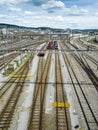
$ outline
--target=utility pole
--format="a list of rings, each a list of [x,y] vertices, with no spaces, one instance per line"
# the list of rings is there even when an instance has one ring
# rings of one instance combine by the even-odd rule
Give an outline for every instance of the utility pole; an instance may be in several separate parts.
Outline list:
[[[22,56],[22,51],[21,38],[21,34],[22,36],[21,31],[19,27],[19,33],[18,31],[19,35],[18,33],[19,38],[20,50],[20,59],[22,64],[22,60],[23,56],[22,58],[23,54]]]
[[[4,66],[4,70],[6,76],[6,67],[5,58],[5,54],[3,50],[3,56]],[[6,31],[6,26],[5,28],[5,32],[3,33],[4,37],[4,42],[5,46],[6,47],[6,36],[7,32]],[[6,51],[6,49],[5,47],[5,49]]]

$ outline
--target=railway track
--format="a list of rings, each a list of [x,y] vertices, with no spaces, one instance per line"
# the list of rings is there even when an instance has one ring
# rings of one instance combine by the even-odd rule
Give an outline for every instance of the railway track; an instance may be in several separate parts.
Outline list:
[[[23,73],[24,69],[24,65],[20,67],[19,70],[14,73],[15,74],[11,76],[10,79],[3,84],[0,89],[0,98],[2,98],[7,91],[11,88],[12,84],[16,82],[17,83],[18,82],[16,77],[14,76],[19,75],[20,75],[21,78],[21,75],[25,75]],[[33,58],[32,54],[29,58],[31,59],[30,63],[31,62]],[[25,61],[29,64],[28,62],[30,61],[28,60],[29,61]],[[26,63],[25,62],[25,64],[26,64]]]
[[[98,78],[91,68],[90,65],[89,65],[84,57],[85,56],[86,57],[96,65],[98,66],[98,63],[95,59],[91,58],[88,54],[80,55],[79,53],[77,54],[72,54],[72,55],[74,58],[80,65],[84,71],[85,71],[92,82],[97,92],[98,92]],[[66,46],[67,48],[69,47],[67,46]]]
[[[88,64],[84,57],[79,55],[78,57],[76,54],[73,54],[73,56],[75,59],[80,65],[84,71],[85,71],[92,82],[97,92],[98,92],[98,78]]]
[[[80,46],[85,48],[89,50],[91,50],[98,51],[98,49],[95,47],[97,46],[91,45],[92,43],[87,42],[87,44],[85,44],[83,43],[87,41],[82,42],[84,41],[80,39],[77,39],[78,44],[80,44]],[[89,44],[90,44],[90,45],[89,46]]]
[[[0,114],[0,128],[4,129],[4,128],[8,129],[10,126],[11,121],[16,107],[18,100],[23,88],[24,84],[23,82],[25,81],[25,78],[21,79],[23,78],[17,78],[17,82],[18,83],[14,84],[14,88],[8,100],[7,101],[7,102]],[[25,70],[23,70],[21,74],[27,75],[28,71],[28,67],[26,65],[28,64],[24,65]]]
[[[98,119],[96,113],[94,113],[92,108],[91,107],[85,94],[81,85],[75,72],[73,69],[73,67],[72,67],[70,62],[66,54],[63,54],[63,56],[65,63],[67,67],[68,72],[73,86],[76,96],[78,100],[79,105],[81,109],[84,120],[85,120],[86,128],[83,129],[90,130],[97,130],[98,126]],[[78,85],[74,84],[74,81],[77,82]],[[73,73],[73,77],[72,75]]]
[[[8,54],[10,55],[5,56],[5,59],[8,59],[9,57],[13,57],[13,54]],[[3,55],[0,59],[0,64],[4,59]]]
[[[12,75],[11,78],[8,81],[4,82],[4,85],[2,85],[2,87],[0,87],[0,97],[8,90],[9,87],[7,86],[7,87],[5,87],[7,84],[9,84],[9,86],[14,82],[15,82],[16,78],[13,77]],[[19,73],[22,71],[22,68],[20,68],[20,70],[14,73],[14,75],[19,75]],[[39,46],[34,44],[34,48],[31,47],[31,49],[35,49],[38,46]],[[31,59],[32,62],[33,57],[31,53],[30,57],[29,57]],[[4,68],[4,65],[3,68]],[[3,60],[3,58],[2,59]],[[30,64],[28,63],[28,64]],[[3,91],[5,91],[3,92]],[[13,59],[12,59],[13,60]],[[29,62],[29,61],[28,61]],[[3,94],[2,93],[3,93]]]
[[[90,55],[86,53],[82,54],[93,63],[98,66],[98,61],[92,57],[90,56],[88,56]],[[71,46],[75,49],[78,50],[80,49],[77,45],[70,43],[70,47]],[[71,48],[66,44],[65,44],[68,49],[69,49]],[[78,41],[78,43],[79,43],[79,42]],[[87,46],[86,45],[86,47],[87,47]],[[84,47],[84,49],[85,49],[85,48]]]
[[[0,71],[11,62],[14,58],[18,56],[18,54],[12,54],[4,57],[3,55],[3,58],[0,58]]]
[[[83,55],[96,65],[98,65],[98,61],[93,58],[87,54],[85,54]],[[76,45],[72,44],[69,45],[73,46],[77,51],[79,49]],[[68,46],[67,45],[67,47],[68,47]]]
[[[61,71],[61,67],[59,58],[59,54],[55,54],[55,73],[56,79],[55,78],[56,82],[55,88],[56,88],[55,92],[56,90],[55,94],[56,93],[55,97],[55,101],[58,105],[60,102],[61,104],[64,103],[64,104],[63,108],[62,106],[60,107],[57,105],[56,110],[56,130],[68,130],[72,129],[70,128],[71,124],[70,126],[69,115],[68,108],[66,108],[65,103],[66,101],[67,103],[67,99],[63,84]]]
[[[21,72],[22,72],[24,68],[23,67],[19,68],[20,69],[16,72],[15,72],[13,76],[11,76],[9,80],[5,82],[1,87],[0,85],[0,98],[2,98],[2,97],[10,88],[12,84],[13,83],[17,82],[17,78],[16,80],[15,75],[22,75]],[[29,58],[31,61],[28,60],[28,65],[30,61],[31,62],[33,58],[33,57],[32,53]],[[37,44],[36,46],[35,44],[33,49],[37,47]],[[11,56],[13,56],[12,54]],[[32,48],[31,47],[31,49],[32,49]],[[8,56],[7,57],[8,59]],[[3,58],[2,59],[3,61]]]
[[[6,56],[3,55],[2,57],[0,58],[0,70],[1,70],[8,65],[7,64],[9,64],[13,59],[16,58],[19,54],[16,53],[16,54],[10,54]],[[26,45],[22,48],[22,52],[23,50],[32,50],[35,49],[40,43],[33,43],[29,45]],[[15,51],[18,50],[19,51],[21,48],[19,47],[19,48],[13,48],[13,49],[11,49],[10,51],[14,52],[13,51]],[[7,51],[5,50],[5,52]],[[9,50],[8,50],[9,51]],[[4,53],[4,52],[3,52]]]
[[[45,114],[44,105],[45,95],[47,87],[48,86],[44,83],[46,83],[48,79],[48,75],[49,71],[51,58],[51,54],[49,54],[45,63],[43,67],[43,57],[40,57],[39,60],[38,68],[37,72],[36,83],[38,84],[35,84],[34,94],[33,97],[33,101],[31,109],[30,116],[28,124],[27,130],[45,130]]]
[[[87,54],[84,54],[84,56],[96,65],[98,66],[98,61],[93,58]]]
[[[0,113],[0,129],[3,129],[1,130],[5,129],[7,130],[10,126],[15,110],[16,106],[22,91],[24,87],[24,84],[26,77],[27,74],[29,69],[28,63],[28,59],[22,67],[20,72],[19,70],[17,74],[20,75],[25,75],[25,77],[22,77],[20,76],[15,79],[14,77],[13,81],[14,85],[13,83],[12,85],[12,82],[9,86],[10,81],[9,83],[9,80],[8,83],[3,86],[2,90],[0,92],[1,96],[0,94],[0,98],[4,95],[11,86],[11,84],[13,88],[13,89],[4,106]],[[16,81],[16,82],[15,84],[14,82]],[[8,84],[8,88],[7,86]],[[32,61],[32,58],[31,59]],[[5,89],[6,88],[8,89]]]

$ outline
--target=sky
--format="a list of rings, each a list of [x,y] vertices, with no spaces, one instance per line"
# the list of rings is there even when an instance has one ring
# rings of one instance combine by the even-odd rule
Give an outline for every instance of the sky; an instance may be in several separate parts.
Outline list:
[[[17,25],[21,26],[32,27],[49,27],[67,29],[65,28],[78,29],[98,29],[98,0],[0,0],[0,23],[5,23]]]

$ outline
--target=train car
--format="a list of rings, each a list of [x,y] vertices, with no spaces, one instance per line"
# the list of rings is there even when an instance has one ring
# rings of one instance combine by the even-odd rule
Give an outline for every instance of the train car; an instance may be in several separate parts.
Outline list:
[[[38,56],[42,57],[43,56],[45,55],[45,51],[43,50],[41,50],[38,54]]]
[[[54,41],[49,41],[47,45],[46,44],[46,49],[58,49],[58,44],[56,40]]]
[[[57,41],[54,41],[53,43],[53,47],[54,49],[58,49],[58,45]]]
[[[42,46],[42,47],[38,53],[38,56],[44,56],[45,54],[46,49],[46,45]]]
[[[46,44],[46,49],[52,49],[53,47],[53,41],[49,41],[47,45]]]

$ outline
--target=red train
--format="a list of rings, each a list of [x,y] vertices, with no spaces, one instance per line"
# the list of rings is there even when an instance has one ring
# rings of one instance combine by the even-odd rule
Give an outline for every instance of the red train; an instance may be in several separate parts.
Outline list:
[[[49,41],[46,46],[46,49],[58,49],[58,45],[57,41]]]
[[[49,41],[46,46],[46,49],[52,49],[53,47],[53,41]]]
[[[45,54],[45,50],[41,50],[38,54],[38,56],[44,56]]]
[[[38,56],[44,56],[45,54],[46,49],[46,45],[44,45],[40,50],[38,54]]]
[[[38,56],[44,56],[47,49],[58,49],[58,45],[57,41],[49,41],[46,46],[45,44],[40,50],[38,54]]]

